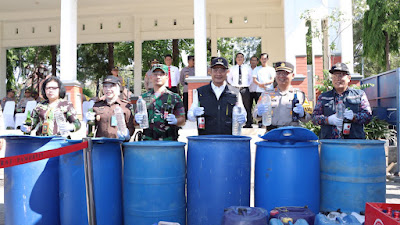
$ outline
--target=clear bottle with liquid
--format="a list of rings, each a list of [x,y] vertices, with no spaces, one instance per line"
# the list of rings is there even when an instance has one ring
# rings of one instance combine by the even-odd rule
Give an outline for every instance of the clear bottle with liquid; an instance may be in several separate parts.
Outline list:
[[[241,115],[241,106],[240,108],[238,101],[234,107],[233,106],[232,117],[232,135],[241,135],[241,133],[242,125],[238,122],[237,121],[238,116]]]
[[[58,128],[63,127],[67,126],[66,125],[66,119],[63,112],[61,110],[57,109],[54,112],[54,117],[56,121]],[[63,131],[59,129],[59,134],[62,136],[64,136],[68,134],[68,131]]]
[[[340,97],[338,103],[336,107],[336,110],[337,118],[341,119],[345,119],[344,118],[345,105],[344,105],[342,97]],[[342,133],[343,128],[343,124],[337,127],[340,133],[341,131]]]
[[[148,117],[147,108],[145,100],[143,100],[142,96],[139,96],[139,99],[137,101],[137,113],[144,115],[142,122],[138,125],[140,125],[140,128],[145,129],[149,128],[149,122]]]
[[[272,122],[272,111],[271,102],[270,91],[268,88],[267,91],[262,93],[261,98],[261,104],[265,104],[268,106],[268,110],[262,114],[262,124],[265,126],[270,126]]]
[[[117,124],[117,128],[119,132],[124,133],[125,133],[127,127],[126,124],[124,114],[121,107],[119,106],[117,106],[114,110],[114,115],[116,119]]]

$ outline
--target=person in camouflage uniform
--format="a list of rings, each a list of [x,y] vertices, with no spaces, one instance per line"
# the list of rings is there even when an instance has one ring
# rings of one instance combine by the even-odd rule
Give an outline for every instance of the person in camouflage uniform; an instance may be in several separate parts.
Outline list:
[[[177,140],[178,136],[178,129],[185,124],[185,113],[182,101],[179,95],[168,90],[165,85],[168,80],[167,72],[169,67],[161,64],[157,64],[152,67],[152,73],[151,77],[154,87],[152,90],[143,94],[142,97],[146,102],[149,120],[149,128],[143,130],[144,140]],[[143,120],[144,115],[137,113],[134,116],[136,121],[139,125]]]
[[[70,131],[73,132],[79,130],[81,125],[79,120],[76,115],[76,112],[71,102],[64,99],[66,92],[65,88],[61,81],[56,77],[50,77],[44,81],[41,90],[45,100],[37,104],[35,108],[32,112],[32,117],[31,115],[32,122],[31,126],[22,125],[21,128],[22,131],[28,133],[34,128],[38,125],[38,128],[36,134],[38,136],[48,136],[60,134],[62,132],[66,132]],[[61,126],[57,124],[56,120],[54,115],[57,110],[61,111],[65,117],[67,122]]]

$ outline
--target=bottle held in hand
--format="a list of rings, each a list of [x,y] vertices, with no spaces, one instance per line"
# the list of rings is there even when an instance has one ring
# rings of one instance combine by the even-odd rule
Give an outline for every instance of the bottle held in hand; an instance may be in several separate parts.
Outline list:
[[[147,108],[145,100],[143,100],[142,96],[139,96],[139,99],[137,101],[137,113],[143,115],[144,115],[143,121],[139,124],[140,126],[140,128],[145,129],[149,128],[149,122],[148,117]]]

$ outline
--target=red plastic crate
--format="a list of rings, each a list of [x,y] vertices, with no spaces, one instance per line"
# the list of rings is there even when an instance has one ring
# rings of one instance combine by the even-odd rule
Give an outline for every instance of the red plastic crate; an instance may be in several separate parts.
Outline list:
[[[393,210],[400,211],[400,204],[375,203],[366,203],[365,218],[365,225],[400,225],[400,221],[395,219],[395,218],[383,212],[383,210],[387,210],[390,206],[393,212]]]

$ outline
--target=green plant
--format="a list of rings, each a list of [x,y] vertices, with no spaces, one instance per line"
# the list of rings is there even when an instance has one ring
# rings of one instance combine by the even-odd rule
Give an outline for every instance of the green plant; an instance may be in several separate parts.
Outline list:
[[[82,93],[90,98],[94,96],[92,91],[88,88],[83,88],[82,92],[84,92]]]
[[[300,121],[300,126],[304,128],[308,129],[314,133],[318,136],[319,136],[320,130],[321,129],[320,125],[316,125],[311,121],[307,121],[309,122],[304,123]]]
[[[366,139],[373,140],[381,139],[385,139],[390,141],[393,142],[397,142],[397,135],[396,130],[392,129],[389,128],[389,123],[383,120],[378,119],[377,117],[373,117],[373,118],[369,124],[365,125],[364,130],[366,134]]]

